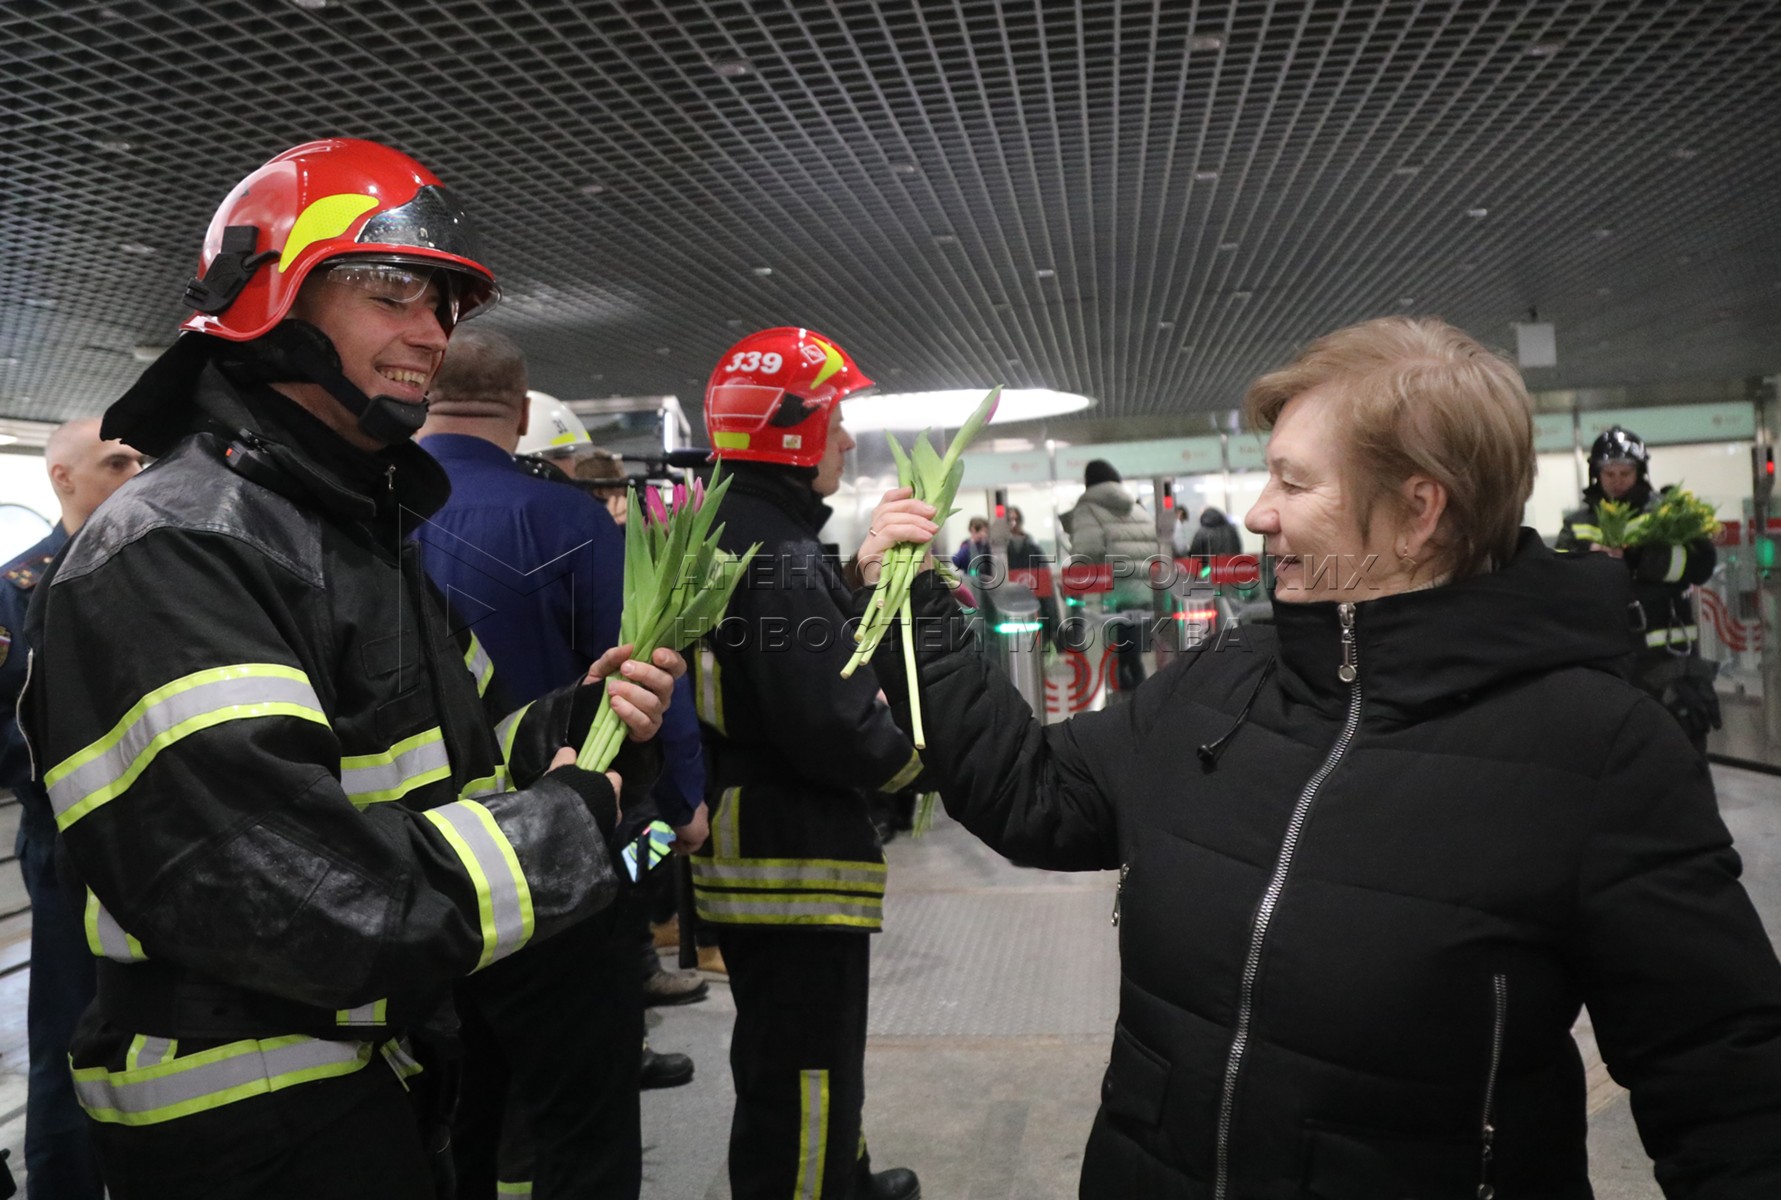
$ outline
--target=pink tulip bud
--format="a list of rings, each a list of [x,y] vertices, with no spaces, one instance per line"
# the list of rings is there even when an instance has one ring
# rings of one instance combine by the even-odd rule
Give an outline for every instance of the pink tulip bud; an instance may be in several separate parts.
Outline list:
[[[673,490],[673,509],[677,514],[687,506],[688,494],[685,485],[676,483]]]
[[[702,509],[705,498],[705,488],[702,479],[695,479],[693,485],[693,505],[695,510]]]
[[[647,491],[647,505],[649,517],[660,525],[666,526],[669,521],[669,515],[660,493],[656,488],[651,487]]]

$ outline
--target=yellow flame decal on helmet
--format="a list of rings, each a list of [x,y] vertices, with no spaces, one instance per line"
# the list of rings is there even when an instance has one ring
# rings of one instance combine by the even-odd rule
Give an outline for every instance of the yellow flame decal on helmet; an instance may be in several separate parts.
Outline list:
[[[825,356],[825,363],[811,383],[812,388],[818,387],[845,367],[845,361],[837,348],[819,338],[811,337],[812,342],[823,349]]]
[[[293,224],[278,265],[280,272],[287,270],[302,251],[317,241],[335,238],[344,233],[358,217],[379,203],[375,197],[363,194],[343,193],[321,197],[307,206]]]

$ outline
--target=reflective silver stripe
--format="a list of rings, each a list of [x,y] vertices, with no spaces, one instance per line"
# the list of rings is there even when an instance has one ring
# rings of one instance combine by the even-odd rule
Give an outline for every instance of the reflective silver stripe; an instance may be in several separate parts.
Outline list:
[[[726,732],[723,714],[721,689],[720,670],[715,657],[708,645],[701,642],[698,655],[698,690],[694,701],[698,717],[721,734]]]
[[[131,1070],[156,1066],[175,1057],[177,1053],[177,1040],[140,1034],[134,1037],[126,1055],[126,1069]]]
[[[799,1167],[794,1192],[798,1200],[815,1200],[822,1195],[826,1151],[829,1099],[829,1073],[825,1070],[807,1070],[800,1073],[800,1128]]]
[[[714,860],[723,859],[736,859],[740,857],[739,813],[741,786],[735,786],[722,790],[714,821],[711,826],[711,843]],[[695,860],[702,867],[704,860]]]
[[[522,721],[534,702],[529,702],[506,717],[497,725],[495,732],[503,763],[510,766],[514,744]]]
[[[700,879],[711,885],[751,886],[756,888],[793,889],[803,886],[825,890],[855,890],[882,893],[885,889],[887,870],[883,864],[830,860],[732,860],[715,857],[700,863]]]
[[[494,665],[475,636],[471,634],[470,644],[465,656],[465,665],[475,679],[479,696],[485,694],[494,673]]]
[[[336,1025],[343,1027],[379,1026],[386,1023],[388,999],[379,999],[369,1003],[353,1008],[338,1010],[336,1014]]]
[[[435,727],[403,740],[382,753],[346,757],[341,760],[341,784],[350,801],[357,807],[400,799],[425,784],[449,777],[451,767],[441,728]]]
[[[886,793],[893,793],[901,790],[920,775],[923,765],[919,751],[912,750],[909,760],[901,769],[876,790]]]
[[[531,895],[514,850],[487,808],[475,801],[465,799],[423,813],[443,833],[464,864],[477,894],[483,946],[476,970],[518,950],[532,936],[534,925]]]
[[[108,733],[49,771],[44,777],[59,826],[63,831],[98,806],[123,793],[162,749],[196,732],[229,720],[268,716],[292,716],[327,724],[317,696],[303,672],[277,664],[246,664],[197,672],[145,695]]]
[[[80,1104],[94,1120],[112,1124],[147,1125],[171,1120],[313,1080],[352,1073],[368,1063],[373,1050],[371,1043],[326,1041],[295,1035],[276,1039],[239,1041],[149,1066],[112,1072],[101,1066],[73,1070],[74,1087]]]
[[[1681,581],[1686,570],[1688,558],[1687,548],[1683,546],[1672,546],[1670,550],[1670,563],[1662,580],[1673,583]]]
[[[1698,639],[1699,634],[1698,625],[1690,625],[1668,627],[1652,630],[1646,634],[1645,643],[1648,647],[1662,647],[1672,645],[1685,645]]]
[[[128,963],[145,961],[148,957],[137,939],[125,931],[99,900],[94,892],[88,887],[83,921],[89,950],[97,957]]]
[[[882,925],[882,901],[876,898],[844,896],[835,894],[769,895],[713,891],[697,888],[696,895],[698,914],[708,919],[747,918],[765,924],[802,925],[826,924],[873,926]]]

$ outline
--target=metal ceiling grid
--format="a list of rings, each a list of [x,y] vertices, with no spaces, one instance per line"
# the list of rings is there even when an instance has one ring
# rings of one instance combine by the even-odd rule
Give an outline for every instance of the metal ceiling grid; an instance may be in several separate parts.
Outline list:
[[[478,217],[507,298],[492,318],[528,348],[536,384],[565,396],[677,393],[696,405],[708,365],[746,328],[795,321],[826,329],[890,386],[1049,385],[1096,396],[1095,418],[1156,422],[1231,408],[1246,381],[1314,334],[1385,311],[1437,312],[1498,345],[1531,309],[1558,325],[1561,367],[1529,373],[1536,388],[1724,377],[1781,371],[1781,109],[1771,65],[1781,59],[1781,7],[1766,0],[1311,0],[1000,2],[581,0],[332,0],[322,9],[276,0],[73,3],[15,0],[0,11],[6,137],[0,149],[0,414],[48,419],[99,409],[140,371],[131,347],[164,344],[182,314],[176,300],[213,206],[244,172],[291,143],[335,133],[399,144],[435,168]]]

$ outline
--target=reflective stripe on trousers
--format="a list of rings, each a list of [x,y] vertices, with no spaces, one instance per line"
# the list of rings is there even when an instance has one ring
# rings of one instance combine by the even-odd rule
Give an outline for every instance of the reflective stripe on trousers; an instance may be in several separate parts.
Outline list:
[[[233,720],[283,716],[329,724],[305,672],[282,664],[248,663],[197,671],[153,690],[131,707],[108,732],[49,770],[44,778],[59,829],[65,831],[91,811],[124,793],[164,749],[204,729]]]
[[[822,1195],[829,1119],[829,1072],[825,1070],[805,1070],[800,1075],[800,1117],[799,1166],[794,1195],[799,1200],[815,1200]]]

